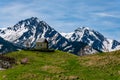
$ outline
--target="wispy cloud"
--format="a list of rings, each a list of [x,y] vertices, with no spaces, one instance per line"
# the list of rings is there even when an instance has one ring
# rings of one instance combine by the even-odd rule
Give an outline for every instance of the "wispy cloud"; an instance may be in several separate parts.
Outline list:
[[[116,18],[120,18],[120,16],[119,15],[107,13],[103,12],[98,12],[100,13],[94,13],[92,14],[100,17],[111,17]]]

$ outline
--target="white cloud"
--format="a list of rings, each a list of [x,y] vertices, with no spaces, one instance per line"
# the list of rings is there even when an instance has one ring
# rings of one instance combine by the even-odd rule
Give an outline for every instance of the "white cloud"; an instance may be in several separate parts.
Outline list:
[[[92,13],[95,15],[102,17],[109,17],[120,18],[120,16],[118,15],[107,13],[103,12],[100,12],[96,13]]]

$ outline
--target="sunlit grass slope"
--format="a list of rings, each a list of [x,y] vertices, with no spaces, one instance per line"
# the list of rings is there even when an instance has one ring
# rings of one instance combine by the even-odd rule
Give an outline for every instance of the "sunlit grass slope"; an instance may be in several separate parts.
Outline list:
[[[17,60],[17,64],[13,66],[13,68],[1,71],[0,72],[0,80],[120,80],[120,51],[117,51],[109,53],[102,53],[90,55],[84,56],[78,57],[80,56],[72,55],[72,54],[59,51],[51,52],[47,52],[29,51],[16,51],[18,52],[14,52],[6,54],[8,56],[13,57]],[[29,60],[27,64],[20,64],[21,59],[23,59],[24,58],[28,58],[28,60]]]

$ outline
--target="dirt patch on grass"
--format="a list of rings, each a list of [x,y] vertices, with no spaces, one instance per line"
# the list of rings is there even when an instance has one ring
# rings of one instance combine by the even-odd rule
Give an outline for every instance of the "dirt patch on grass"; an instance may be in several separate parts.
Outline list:
[[[25,73],[20,76],[19,77],[20,80],[33,80],[39,77],[39,75],[31,73]]]
[[[45,71],[51,73],[60,73],[65,71],[59,67],[50,65],[47,65],[40,68],[42,69],[40,70]]]
[[[118,72],[119,76],[120,74],[120,69]]]

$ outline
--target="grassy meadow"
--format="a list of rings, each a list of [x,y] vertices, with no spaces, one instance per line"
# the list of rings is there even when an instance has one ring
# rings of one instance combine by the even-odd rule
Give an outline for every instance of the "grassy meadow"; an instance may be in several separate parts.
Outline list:
[[[5,54],[6,56],[13,57],[16,59],[16,63],[12,68],[5,70],[1,70],[0,73],[0,80],[120,80],[120,51],[118,51],[107,53],[101,53],[90,55],[82,56],[78,56],[68,53],[60,51],[50,52],[29,51],[17,51],[11,53]],[[20,62],[22,58],[26,58],[28,59],[28,63],[26,64],[21,64]]]

